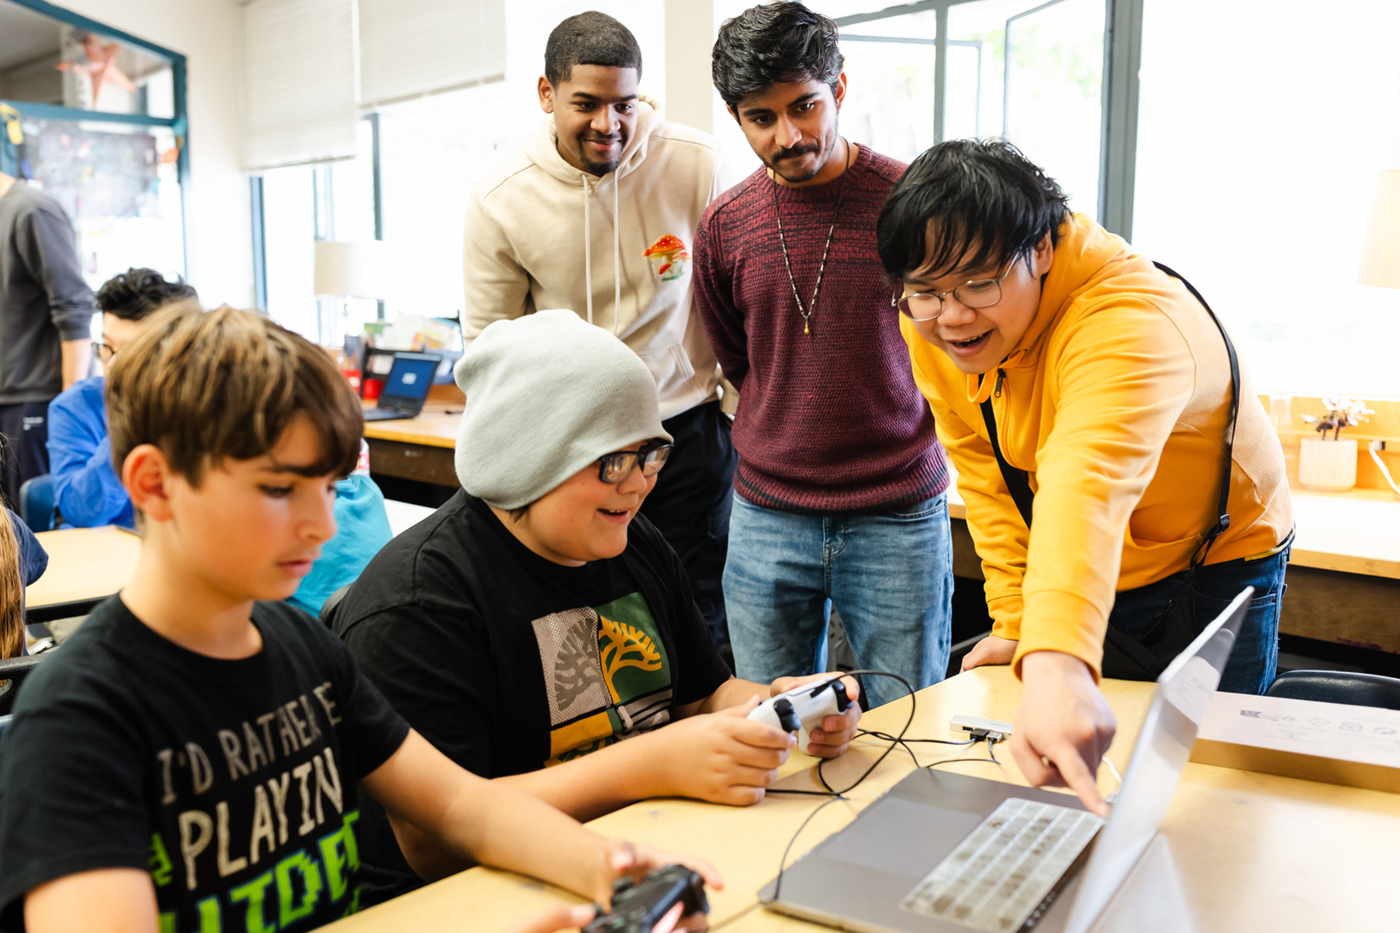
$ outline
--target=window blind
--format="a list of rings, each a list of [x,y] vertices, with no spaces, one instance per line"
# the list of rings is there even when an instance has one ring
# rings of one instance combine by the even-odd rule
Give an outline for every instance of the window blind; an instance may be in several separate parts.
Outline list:
[[[245,168],[254,172],[283,166],[353,157],[356,150],[355,50],[352,0],[253,0],[242,7],[243,17],[247,124],[245,142]]]
[[[505,25],[504,0],[358,0],[362,106],[375,106],[415,96],[502,79],[505,71]]]

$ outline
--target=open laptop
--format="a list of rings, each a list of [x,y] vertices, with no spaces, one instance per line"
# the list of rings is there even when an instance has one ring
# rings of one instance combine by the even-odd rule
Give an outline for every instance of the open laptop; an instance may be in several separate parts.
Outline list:
[[[1027,930],[1084,933],[1092,926],[1157,833],[1190,754],[1198,726],[1226,665],[1254,589],[1248,587],[1163,671],[1111,815],[1102,822],[1072,796],[943,771],[919,768],[861,813],[849,827],[825,840],[759,893],[767,908],[853,931],[944,933]]]
[[[363,412],[365,421],[373,421],[414,418],[421,412],[433,382],[434,375],[439,364],[439,357],[433,354],[401,352],[395,354],[391,368],[378,400],[377,408]]]

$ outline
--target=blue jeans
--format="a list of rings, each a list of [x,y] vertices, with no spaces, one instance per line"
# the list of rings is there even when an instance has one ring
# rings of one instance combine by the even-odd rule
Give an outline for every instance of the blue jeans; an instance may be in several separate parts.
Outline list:
[[[900,674],[917,689],[942,681],[949,661],[952,581],[952,552],[945,494],[922,502],[877,514],[806,514],[767,509],[734,495],[723,587],[738,677],[761,683],[826,670],[827,628],[833,603],[839,611],[859,667]],[[905,688],[893,678],[862,677],[871,708],[906,696]]]
[[[1284,579],[1290,547],[1281,552],[1268,558],[1253,560],[1240,559],[1204,566],[1197,572],[1193,586],[1195,623],[1199,633],[1218,616],[1246,585],[1255,589],[1219,688],[1223,692],[1262,694],[1275,677],[1278,649],[1278,625],[1285,586]],[[1184,571],[1148,585],[1118,593],[1108,623],[1131,635],[1144,630],[1160,608],[1166,604],[1183,578]]]

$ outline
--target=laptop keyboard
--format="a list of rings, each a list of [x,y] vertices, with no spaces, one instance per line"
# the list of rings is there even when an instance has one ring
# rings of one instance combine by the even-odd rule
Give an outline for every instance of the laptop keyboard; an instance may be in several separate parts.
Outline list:
[[[906,896],[900,906],[914,913],[984,931],[1018,931],[1037,920],[1045,900],[1101,827],[1103,820],[1085,811],[1019,798],[1007,798]]]

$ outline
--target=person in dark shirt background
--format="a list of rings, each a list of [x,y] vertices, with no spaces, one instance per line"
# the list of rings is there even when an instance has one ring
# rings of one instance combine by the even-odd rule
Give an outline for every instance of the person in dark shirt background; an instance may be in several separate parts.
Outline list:
[[[83,279],[71,222],[55,199],[14,178],[13,149],[6,138],[0,144],[9,158],[0,159],[0,433],[5,441],[0,448],[0,500],[17,509],[19,490],[25,480],[48,472],[47,435],[47,405],[60,392],[87,376],[91,363],[91,319],[94,313],[93,294]]]
[[[876,244],[875,227],[881,206],[906,166],[840,137],[836,119],[847,89],[835,23],[794,1],[756,6],[723,24],[713,51],[714,84],[764,167],[711,203],[697,230],[694,275],[696,304],[724,373],[740,392],[732,438],[739,453],[724,591],[738,676],[757,681],[825,669],[829,607],[839,609],[858,667],[898,673],[919,689],[943,679],[949,655],[953,557],[945,497],[949,476],[931,412],[914,383]],[[892,679],[878,678],[866,684],[872,706],[895,700],[904,692]]]

